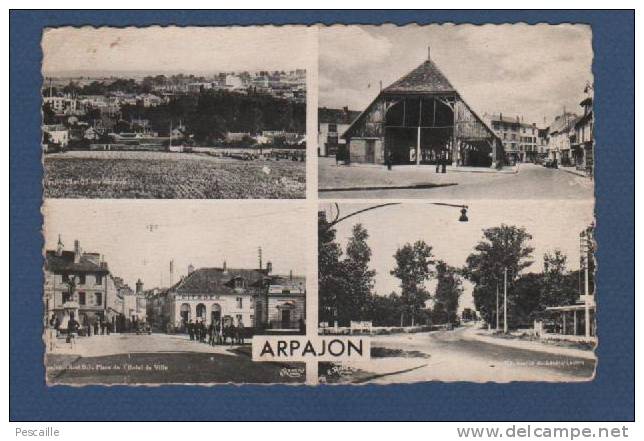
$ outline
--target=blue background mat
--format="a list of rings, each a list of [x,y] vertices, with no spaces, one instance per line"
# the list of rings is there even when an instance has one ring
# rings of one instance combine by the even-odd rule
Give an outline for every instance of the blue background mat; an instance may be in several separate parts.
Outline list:
[[[482,420],[634,420],[634,13],[630,11],[333,11],[213,12],[199,11],[12,11],[10,23],[10,266],[10,417],[12,421],[37,420],[375,420],[435,420],[439,421]],[[599,360],[596,380],[590,383],[570,384],[520,383],[506,384],[434,383],[388,386],[325,386],[321,387],[259,386],[186,387],[182,386],[144,387],[45,387],[41,333],[42,308],[41,167],[40,133],[41,34],[44,27],[66,25],[111,25],[116,26],[162,24],[193,25],[260,24],[308,24],[317,23],[376,24],[386,22],[399,24],[444,22],[467,23],[545,22],[552,23],[586,23],[592,25],[595,56],[596,171],[598,263],[598,308]],[[548,60],[543,60],[543,69],[551,68]]]

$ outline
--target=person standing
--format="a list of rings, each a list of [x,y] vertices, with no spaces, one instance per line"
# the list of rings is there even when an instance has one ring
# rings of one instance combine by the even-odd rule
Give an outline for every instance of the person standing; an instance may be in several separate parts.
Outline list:
[[[192,320],[193,319],[190,319],[187,325],[187,327],[189,335],[190,340],[193,341],[194,339],[194,326]]]
[[[76,338],[78,332],[79,324],[73,317],[70,317],[68,324],[67,333],[68,331],[68,340],[72,349],[75,347],[75,336]]]
[[[99,333],[99,322],[96,318],[94,321],[93,328],[94,326],[94,335],[98,335]]]

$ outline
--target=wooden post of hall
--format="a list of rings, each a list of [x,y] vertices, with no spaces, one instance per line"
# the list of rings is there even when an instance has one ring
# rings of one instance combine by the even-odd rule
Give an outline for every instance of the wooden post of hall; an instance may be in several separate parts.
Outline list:
[[[420,163],[420,153],[421,133],[421,128],[419,125],[417,135],[416,158],[416,165],[419,165]]]
[[[421,140],[421,136],[422,114],[422,99],[423,98],[419,99],[419,112],[418,131],[417,136],[416,157],[416,165],[420,165]]]

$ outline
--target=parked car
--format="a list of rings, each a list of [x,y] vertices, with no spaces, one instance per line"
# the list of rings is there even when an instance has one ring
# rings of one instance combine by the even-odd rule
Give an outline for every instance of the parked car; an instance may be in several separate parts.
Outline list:
[[[146,334],[151,335],[152,331],[151,330],[151,326],[147,323],[139,323],[136,330],[136,334],[139,335]]]
[[[547,168],[558,168],[557,160],[549,158],[544,161],[543,166]]]

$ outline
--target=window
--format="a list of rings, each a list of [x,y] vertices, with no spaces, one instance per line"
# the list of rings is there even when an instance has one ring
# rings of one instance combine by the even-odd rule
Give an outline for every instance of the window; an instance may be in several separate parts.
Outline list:
[[[237,324],[240,325],[242,322],[242,316],[241,314],[237,314],[236,317]]]
[[[95,284],[98,285],[102,285],[102,274],[98,273],[97,273],[95,277]]]
[[[290,294],[290,289],[285,288],[282,290],[282,294]]]
[[[237,309],[242,309],[243,307],[243,298],[241,297],[237,297],[236,299]]]
[[[80,274],[79,277],[79,284],[84,285],[86,282],[86,275],[84,274]]]
[[[101,306],[102,304],[102,293],[100,292],[96,292],[95,295],[95,303],[97,306]]]
[[[237,288],[244,288],[244,280],[240,278],[236,278],[234,284],[236,289]]]
[[[62,274],[62,280],[65,284],[66,283],[69,281],[69,275],[67,274]]]
[[[335,133],[333,132],[337,132],[337,124],[330,123],[328,126],[328,132]]]
[[[81,291],[81,292],[78,293],[78,299],[79,305],[86,305],[86,293]]]

